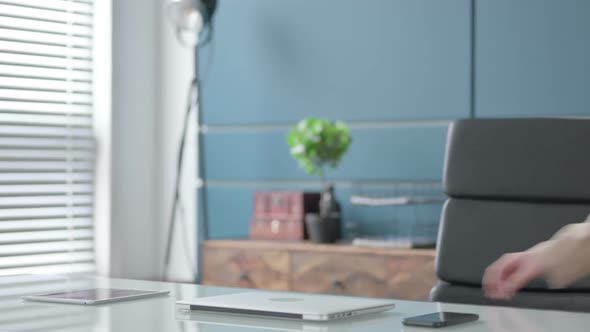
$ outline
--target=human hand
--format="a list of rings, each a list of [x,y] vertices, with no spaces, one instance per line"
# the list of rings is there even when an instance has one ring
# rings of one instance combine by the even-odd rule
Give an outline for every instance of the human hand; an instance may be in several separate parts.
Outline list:
[[[542,256],[539,252],[533,251],[523,251],[525,252],[510,253],[504,255],[486,269],[482,282],[484,291],[487,296],[493,299],[507,300],[512,298],[518,290],[525,286],[534,279],[543,276],[547,269]]]

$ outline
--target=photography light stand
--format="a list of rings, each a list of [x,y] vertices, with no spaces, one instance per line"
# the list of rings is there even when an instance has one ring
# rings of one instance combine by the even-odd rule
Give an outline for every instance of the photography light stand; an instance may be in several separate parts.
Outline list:
[[[196,239],[198,252],[201,252],[200,248],[203,240],[208,238],[208,219],[206,193],[204,180],[205,174],[204,149],[202,123],[202,106],[200,90],[201,84],[198,73],[198,57],[196,54],[195,59],[195,76],[192,81],[189,90],[185,115],[183,121],[183,125],[177,158],[175,184],[167,237],[162,280],[166,279],[170,264],[171,258],[172,244],[177,216],[177,211],[180,205],[180,181],[190,116],[194,111],[196,122],[197,154],[197,224],[198,234]],[[174,0],[167,4],[168,17],[175,26],[177,38],[183,45],[196,48],[210,42],[212,35],[212,18],[217,5],[217,0]],[[208,28],[207,37],[199,45],[199,35],[204,27]],[[194,279],[198,282],[200,278],[196,264],[191,264]]]

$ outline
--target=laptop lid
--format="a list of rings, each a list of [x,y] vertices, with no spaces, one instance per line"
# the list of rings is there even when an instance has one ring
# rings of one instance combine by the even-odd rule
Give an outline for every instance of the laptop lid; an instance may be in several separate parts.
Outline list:
[[[223,313],[252,315],[281,318],[312,320],[327,320],[350,317],[368,313],[384,311],[393,309],[395,305],[392,301],[388,300],[346,297],[342,296],[301,294],[288,293],[254,292],[241,293],[207,297],[186,301],[178,301],[177,304],[188,305],[194,310]]]
[[[253,316],[221,314],[194,310],[177,310],[176,315],[176,319],[186,328],[192,327],[197,328],[199,332],[208,332],[231,331],[237,330],[258,331],[307,332],[337,331],[341,330],[352,331],[373,331],[375,326],[391,321],[392,317],[400,317],[391,312],[383,312],[365,315],[349,319],[334,320],[329,322],[321,321],[298,320],[288,319],[272,319],[262,316]]]

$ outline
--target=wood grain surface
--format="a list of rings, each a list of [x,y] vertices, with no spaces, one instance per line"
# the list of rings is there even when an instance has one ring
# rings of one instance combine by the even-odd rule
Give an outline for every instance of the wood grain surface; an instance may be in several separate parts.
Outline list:
[[[343,244],[316,244],[303,242],[251,241],[249,240],[213,240],[204,242],[203,269],[203,284],[208,285],[303,292],[308,293],[336,294],[369,297],[392,298],[411,300],[427,300],[430,290],[436,282],[434,270],[435,251],[423,249],[395,250],[378,248],[366,248]]]
[[[386,281],[385,258],[377,255],[352,255],[317,253],[299,253],[292,253],[292,289],[297,292],[351,295],[369,297],[382,297],[385,293]]]
[[[387,281],[387,293],[386,297],[391,298],[396,298],[410,300],[427,300],[431,289],[435,284],[437,280],[434,269],[434,257],[420,256],[395,256],[387,259],[386,267]]]
[[[208,285],[275,290],[289,290],[289,256],[286,251],[276,250],[264,250],[256,249],[238,250],[231,248],[209,248],[205,247],[203,258],[203,284]]]
[[[209,240],[204,242],[205,248],[221,248],[250,249],[267,249],[274,250],[278,249],[292,251],[317,252],[342,253],[349,253],[358,254],[362,253],[369,254],[388,255],[422,255],[431,257],[435,257],[435,249],[398,249],[374,248],[355,246],[343,243],[329,244],[319,244],[306,241],[276,241],[254,240]]]

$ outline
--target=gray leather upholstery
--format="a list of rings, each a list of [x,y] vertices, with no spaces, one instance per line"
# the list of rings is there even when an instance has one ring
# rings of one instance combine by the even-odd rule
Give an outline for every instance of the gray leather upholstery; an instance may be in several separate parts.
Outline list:
[[[477,287],[452,284],[440,282],[432,289],[430,296],[436,299],[444,299],[444,302],[500,306],[521,307],[539,309],[552,309],[583,312],[588,312],[590,300],[590,293],[586,292],[560,291],[547,292],[533,291],[524,291],[517,293],[513,299],[506,301],[492,300],[486,297],[482,292],[481,288]]]
[[[578,201],[590,201],[590,120],[558,119],[475,119],[458,121],[450,126],[447,146],[444,176],[444,185],[446,193],[453,197],[474,197],[517,200]]]
[[[439,234],[436,268],[439,279],[449,282],[476,285],[480,286],[485,268],[504,253],[520,251],[527,249],[539,242],[549,239],[554,233],[567,224],[583,221],[590,210],[590,204],[552,204],[545,202],[541,203],[462,199],[450,198],[446,203],[442,213]],[[574,285],[577,288],[590,289],[590,279]],[[545,283],[536,282],[528,286],[533,289],[546,288]]]
[[[590,212],[590,120],[552,119],[473,119],[458,121],[451,125],[447,145],[444,175],[444,188],[449,198],[442,212],[437,250],[436,273],[443,282],[432,290],[432,299],[438,301],[483,304],[498,304],[527,307],[586,311],[590,311],[590,278],[579,281],[565,291],[548,290],[543,280],[537,280],[528,285],[525,291],[512,301],[507,302],[489,301],[482,295],[481,280],[486,267],[505,253],[523,250],[549,238],[564,225],[584,221]]]

